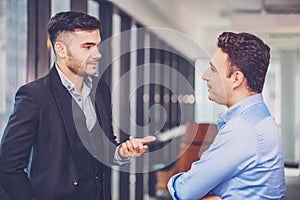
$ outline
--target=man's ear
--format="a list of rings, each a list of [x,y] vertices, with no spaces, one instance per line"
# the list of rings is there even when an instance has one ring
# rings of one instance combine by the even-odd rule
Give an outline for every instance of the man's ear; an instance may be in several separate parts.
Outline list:
[[[66,56],[67,52],[67,48],[65,44],[59,41],[57,41],[56,43],[55,41],[54,49],[55,47],[56,56],[64,58]]]
[[[246,84],[246,79],[243,73],[242,72],[237,70],[238,71],[236,71],[232,74],[233,84],[233,89],[238,87],[242,85],[242,84]]]

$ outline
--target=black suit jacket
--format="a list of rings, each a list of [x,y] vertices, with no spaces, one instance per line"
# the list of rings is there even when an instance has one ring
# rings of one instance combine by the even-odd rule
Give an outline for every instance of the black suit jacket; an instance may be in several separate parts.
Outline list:
[[[0,153],[0,184],[5,191],[12,200],[16,199],[25,200],[40,199],[40,196],[44,196],[48,199],[59,199],[60,196],[69,199],[75,193],[79,175],[78,166],[78,162],[80,162],[76,156],[79,150],[75,148],[74,133],[76,136],[77,130],[74,121],[72,108],[74,105],[73,98],[62,84],[55,66],[51,68],[50,73],[39,79],[20,87],[16,95],[14,109],[10,117],[2,139]],[[105,157],[109,163],[113,158],[113,152],[117,144],[112,130],[111,117],[112,117],[110,92],[105,82],[93,77],[93,81],[92,98],[95,99],[95,106],[98,120],[103,132],[101,132],[109,142],[103,142],[105,153]],[[106,198],[110,198],[110,168],[103,164],[103,187]],[[112,152],[107,150],[112,148]]]

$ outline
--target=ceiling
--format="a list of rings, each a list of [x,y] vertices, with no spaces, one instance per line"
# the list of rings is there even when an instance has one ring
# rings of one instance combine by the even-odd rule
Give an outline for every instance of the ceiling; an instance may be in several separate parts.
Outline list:
[[[110,0],[117,6],[126,12],[138,21],[148,27],[154,27],[153,31],[175,48],[179,50],[191,59],[195,59],[203,56],[203,52],[210,54],[215,49],[216,39],[223,31],[244,32],[250,32],[256,34],[269,44],[274,52],[283,50],[300,51],[300,0]]]

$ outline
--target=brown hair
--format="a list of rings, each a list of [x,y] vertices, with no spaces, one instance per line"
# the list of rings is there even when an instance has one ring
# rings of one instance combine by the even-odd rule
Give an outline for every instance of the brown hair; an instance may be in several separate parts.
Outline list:
[[[230,63],[228,76],[231,76],[232,73],[237,70],[241,71],[244,75],[247,81],[248,86],[252,92],[253,91],[260,93],[262,92],[263,87],[269,63],[270,55],[270,48],[262,40],[255,36],[249,33],[240,33],[224,32],[219,36],[217,45],[224,52],[228,54],[229,62]]]
[[[63,32],[73,32],[78,29],[79,30],[94,30],[98,29],[101,30],[101,22],[97,19],[96,18],[85,13],[72,11],[65,11],[67,12],[62,12],[58,13],[50,19],[49,23],[48,24],[48,33],[52,44],[53,46],[59,34]]]

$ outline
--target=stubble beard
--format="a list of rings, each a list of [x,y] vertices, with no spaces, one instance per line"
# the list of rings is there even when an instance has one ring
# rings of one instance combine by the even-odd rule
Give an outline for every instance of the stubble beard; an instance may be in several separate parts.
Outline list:
[[[84,76],[83,77],[87,75],[83,70],[81,70],[86,64],[82,62],[79,63],[72,55],[68,49],[68,61],[67,66],[71,72],[72,71],[75,74],[80,76]]]

